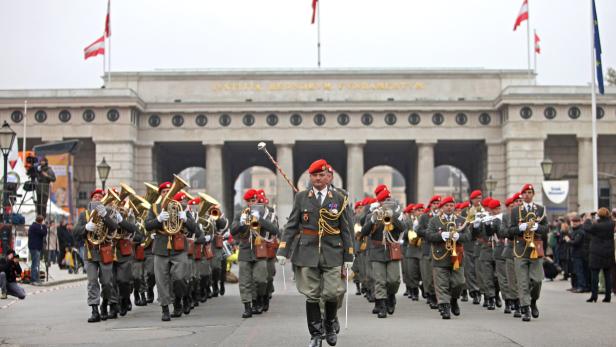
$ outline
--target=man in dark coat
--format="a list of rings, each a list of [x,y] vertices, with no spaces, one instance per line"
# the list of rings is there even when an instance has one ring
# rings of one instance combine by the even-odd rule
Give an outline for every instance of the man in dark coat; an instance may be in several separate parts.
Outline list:
[[[591,298],[586,301],[591,302],[596,302],[598,294],[599,272],[603,271],[605,279],[605,297],[603,302],[611,302],[611,269],[614,265],[615,260],[614,255],[615,251],[614,240],[614,221],[611,220],[609,211],[605,208],[600,208],[597,214],[598,219],[593,223],[588,216],[584,222],[584,231],[591,236],[589,255],[589,266],[591,270]]]

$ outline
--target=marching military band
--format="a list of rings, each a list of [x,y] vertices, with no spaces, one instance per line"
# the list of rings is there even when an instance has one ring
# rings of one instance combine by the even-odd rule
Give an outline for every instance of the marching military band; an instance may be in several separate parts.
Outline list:
[[[324,339],[331,346],[336,344],[340,326],[337,311],[342,307],[349,277],[353,278],[357,295],[364,295],[368,302],[374,302],[372,313],[382,319],[394,314],[399,286],[404,283],[404,296],[413,301],[425,298],[430,308],[438,311],[443,320],[462,315],[459,302],[472,298],[472,304],[483,304],[489,311],[504,305],[504,313],[526,321],[539,317],[538,302],[543,278],[543,241],[547,232],[545,209],[533,201],[535,190],[529,183],[503,203],[484,195],[478,190],[471,192],[469,201],[456,203],[453,197],[432,196],[425,206],[421,203],[401,206],[393,199],[387,186],[379,184],[373,195],[352,204],[346,191],[332,186],[333,168],[322,158],[309,166],[311,186],[295,195],[292,211],[284,227],[279,229],[277,214],[262,190],[248,189],[243,196],[246,207],[229,223],[215,198],[203,193],[193,196],[186,191],[188,184],[178,177],[157,186],[146,183],[146,194],[142,198],[124,183],[118,189],[94,190],[86,210],[80,214],[75,230],[76,237],[84,239],[87,247],[87,302],[92,310],[88,323],[125,316],[132,309],[131,292],[137,307],[154,303],[154,286],[162,312],[162,322],[181,317],[211,298],[224,295],[228,256],[232,254],[232,246],[238,250],[240,300],[243,306],[243,319],[269,311],[277,262],[283,267],[288,258],[292,262],[298,291],[306,297],[305,308],[311,346],[321,346]]]

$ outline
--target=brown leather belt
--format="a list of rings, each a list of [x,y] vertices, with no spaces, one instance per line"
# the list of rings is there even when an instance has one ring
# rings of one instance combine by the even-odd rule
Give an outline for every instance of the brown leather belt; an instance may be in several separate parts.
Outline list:
[[[302,229],[301,233],[304,235],[313,236],[318,236],[318,230]]]
[[[372,240],[371,239],[371,243],[375,246],[382,246],[383,244],[383,242],[382,241]]]

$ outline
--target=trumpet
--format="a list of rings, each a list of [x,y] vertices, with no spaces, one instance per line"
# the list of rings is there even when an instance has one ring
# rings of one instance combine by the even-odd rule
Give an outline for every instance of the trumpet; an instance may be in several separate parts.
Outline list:
[[[104,223],[103,219],[95,209],[90,216],[89,221],[95,224],[95,230],[88,232],[86,237],[89,243],[96,246],[101,244],[106,241],[107,241],[109,232],[107,227]],[[118,203],[121,201],[119,197],[112,189],[108,189],[106,196],[99,202],[104,206],[112,206],[116,203]]]
[[[447,241],[445,246],[446,250],[451,252],[453,257],[457,256],[456,245],[456,241],[454,237],[454,235],[458,233],[458,229],[456,223],[454,222],[448,222],[446,225],[446,229],[449,233],[449,237]]]
[[[161,206],[161,210],[166,210],[169,214],[169,219],[163,223],[163,231],[168,235],[174,235],[179,233],[183,228],[183,222],[179,217],[179,213],[184,210],[180,202],[173,200],[173,196],[184,188],[189,187],[188,183],[178,176],[174,174],[174,180],[172,185],[168,192],[162,199]]]
[[[242,214],[246,215],[245,225],[249,226],[251,232],[252,231],[259,232],[261,226],[258,218],[252,214],[253,212],[257,212],[262,216],[265,210],[265,206],[262,204],[254,204],[250,207],[248,207],[243,210]]]
[[[536,246],[534,242],[534,236],[535,232],[532,230],[538,222],[538,218],[534,212],[529,212],[525,218],[525,222],[527,223],[527,227],[523,234],[523,238],[526,244],[526,246],[532,249],[530,257],[532,259],[536,259],[538,256],[536,249]]]

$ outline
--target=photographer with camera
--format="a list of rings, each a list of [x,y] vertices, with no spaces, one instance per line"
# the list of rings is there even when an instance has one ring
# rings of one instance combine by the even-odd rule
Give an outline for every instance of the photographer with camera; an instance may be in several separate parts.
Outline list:
[[[49,199],[50,191],[50,184],[56,181],[56,175],[48,164],[48,159],[44,156],[38,165],[33,165],[29,174],[32,180],[36,182],[36,194],[37,198],[36,207],[37,214],[46,217],[47,203]]]
[[[24,299],[26,295],[25,290],[16,283],[16,279],[21,275],[22,270],[19,263],[19,257],[13,249],[9,249],[5,257],[0,258],[0,299],[7,299],[7,295],[15,296],[20,299]]]

